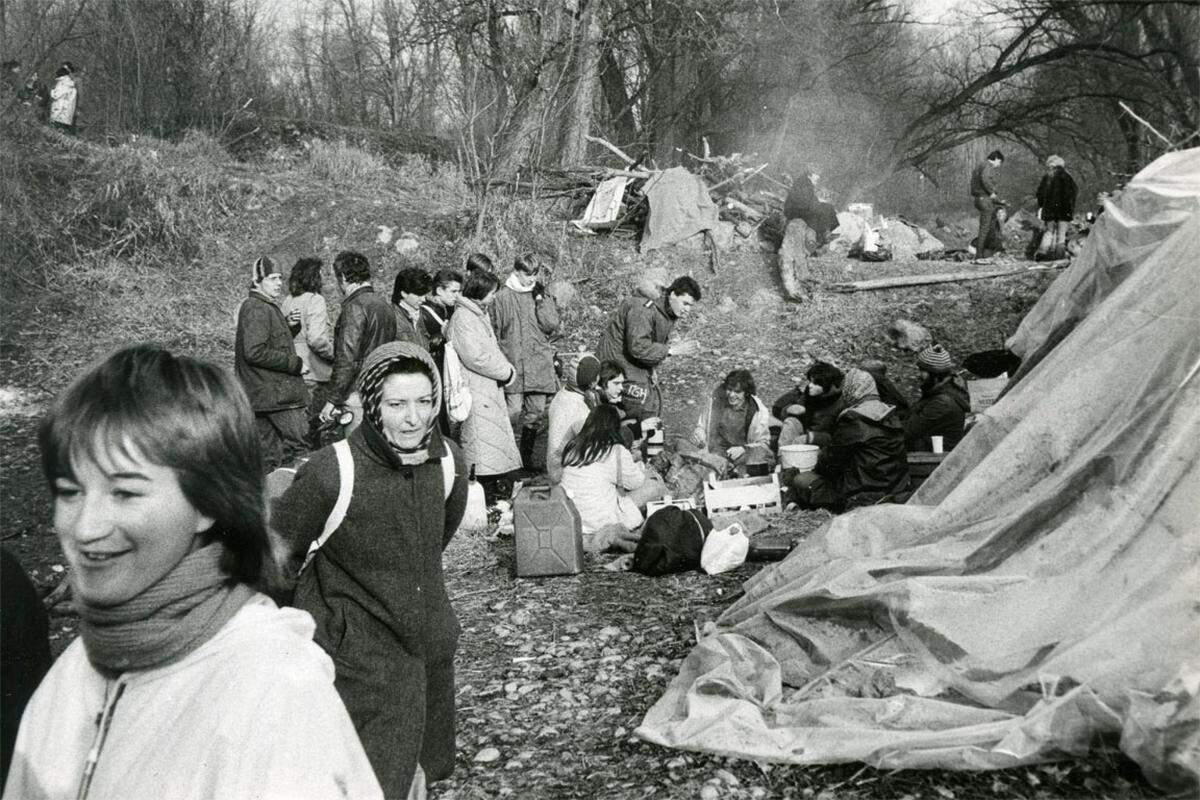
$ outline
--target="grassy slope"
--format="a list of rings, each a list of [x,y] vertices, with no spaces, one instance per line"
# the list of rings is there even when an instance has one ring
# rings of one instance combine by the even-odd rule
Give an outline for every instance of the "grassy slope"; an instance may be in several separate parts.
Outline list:
[[[546,220],[526,203],[506,204],[482,241],[471,238],[466,196],[452,171],[434,173],[421,164],[390,172],[364,154],[318,146],[298,160],[287,156],[253,168],[234,164],[201,139],[179,146],[145,140],[116,150],[33,133],[21,144],[26,163],[4,173],[6,207],[28,210],[23,231],[9,230],[5,245],[23,244],[44,257],[4,260],[0,364],[6,385],[26,393],[26,405],[0,415],[3,534],[45,588],[60,578],[43,488],[37,472],[33,413],[84,364],[123,342],[151,339],[229,364],[234,311],[245,290],[247,263],[266,252],[289,264],[298,256],[356,248],[370,256],[381,288],[409,261],[433,267],[454,263],[462,251],[481,247],[504,256],[535,247],[557,254],[556,277],[576,280],[583,300],[566,314],[564,346],[593,345],[606,309],[647,265],[694,273],[703,283],[706,300],[680,333],[702,343],[699,357],[671,360],[663,372],[669,426],[690,425],[696,404],[720,375],[736,366],[750,366],[768,400],[784,390],[818,349],[846,359],[884,358],[902,385],[913,388],[916,370],[888,343],[883,329],[898,315],[923,322],[957,353],[997,346],[1050,279],[1045,275],[855,295],[821,294],[801,305],[781,303],[770,262],[756,253],[725,254],[720,274],[712,275],[700,254],[677,250],[640,257],[626,240],[570,237],[562,220]],[[1125,762],[1106,749],[1090,759],[1034,769],[975,775],[934,772],[885,774],[851,765],[805,769],[769,767],[665,750],[637,742],[628,736],[694,641],[693,624],[715,618],[756,564],[717,579],[693,574],[657,580],[606,572],[597,562],[582,576],[538,582],[511,578],[511,542],[460,538],[447,553],[448,582],[464,626],[459,662],[460,770],[437,793],[443,797],[696,796],[708,781],[712,797],[1128,797],[1148,792]],[[817,278],[836,280],[926,270],[927,265],[867,265],[826,258],[813,265]],[[417,232],[422,250],[406,260],[375,240],[380,224]],[[823,514],[790,515],[782,524],[799,537],[819,526]],[[59,648],[74,634],[71,615],[54,617]],[[474,755],[489,746],[501,752],[496,762],[473,763]],[[115,256],[122,239],[134,243]]]

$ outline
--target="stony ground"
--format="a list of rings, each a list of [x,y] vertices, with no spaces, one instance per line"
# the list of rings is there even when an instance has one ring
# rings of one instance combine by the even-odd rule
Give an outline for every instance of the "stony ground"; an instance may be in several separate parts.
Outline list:
[[[443,800],[511,796],[521,798],[760,797],[799,798],[1120,798],[1155,796],[1128,761],[1107,745],[1087,759],[995,773],[880,772],[853,764],[799,769],[671,751],[637,741],[631,733],[668,683],[705,623],[717,617],[760,563],[714,578],[694,573],[655,579],[605,570],[605,560],[593,560],[581,576],[519,581],[513,577],[511,538],[459,537],[446,553],[447,581],[463,627],[457,669],[459,708],[459,766],[453,778],[435,786],[432,795]],[[704,286],[705,302],[679,333],[700,343],[698,356],[672,359],[662,374],[668,426],[676,430],[694,420],[696,404],[730,368],[749,367],[768,403],[793,383],[817,352],[849,361],[881,357],[901,386],[913,391],[916,377],[910,356],[892,348],[884,332],[888,323],[900,316],[923,323],[957,355],[999,346],[1052,276],[1045,272],[994,280],[850,295],[815,291],[807,303],[782,303],[768,260],[754,252],[726,255],[716,276],[700,254],[674,253],[641,259],[628,247],[591,240],[567,243],[580,262],[593,264],[592,275],[577,276],[584,300],[570,312],[563,346],[593,345],[606,309],[643,265],[695,273]],[[86,350],[88,331],[72,321],[80,310],[51,295],[34,292],[18,318],[6,318],[3,359],[9,384],[0,395],[1,535],[47,594],[64,578],[36,454],[35,417],[51,392],[62,386],[73,345]],[[815,265],[815,278],[834,281],[944,269],[963,269],[963,265],[871,265],[826,258]],[[825,518],[822,511],[782,516],[776,528],[798,539],[812,535]],[[74,637],[75,617],[61,604],[51,618],[56,651]],[[227,360],[230,337],[197,342],[197,349]],[[63,331],[59,345],[47,344],[44,329]],[[298,227],[279,235],[303,240]]]

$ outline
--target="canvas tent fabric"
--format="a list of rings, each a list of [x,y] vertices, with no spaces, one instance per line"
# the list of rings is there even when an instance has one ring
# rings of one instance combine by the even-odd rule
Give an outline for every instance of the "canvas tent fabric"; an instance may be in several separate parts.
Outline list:
[[[715,229],[718,221],[718,210],[701,178],[682,167],[674,167],[650,177],[643,191],[649,202],[650,210],[641,245],[642,252],[646,252],[678,243],[702,231]]]
[[[1193,211],[1054,348],[983,417],[907,505],[862,508],[834,519],[815,542],[747,582],[744,596],[721,616],[715,633],[701,641],[636,732],[646,740],[675,747],[797,764],[861,761],[882,768],[996,769],[1086,752],[1098,734],[1112,734],[1152,780],[1166,787],[1200,779],[1200,359],[1200,208]],[[1111,228],[1094,233],[1085,248],[1111,248]],[[1125,195],[1112,210],[1128,217]],[[1147,225],[1156,219],[1152,209],[1140,210]]]

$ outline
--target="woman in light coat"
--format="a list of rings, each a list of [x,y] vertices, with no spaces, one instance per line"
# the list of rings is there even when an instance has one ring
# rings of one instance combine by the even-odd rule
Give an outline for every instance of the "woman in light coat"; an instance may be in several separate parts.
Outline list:
[[[55,73],[55,83],[50,93],[51,100],[50,121],[52,125],[72,133],[76,130],[74,124],[76,114],[77,98],[77,90],[73,77],[74,70],[71,62],[64,62]]]
[[[334,353],[326,302],[322,292],[321,260],[314,258],[302,258],[295,263],[289,276],[288,285],[289,292],[280,305],[286,318],[295,312],[299,314],[301,329],[294,337],[294,349],[303,362],[302,376],[309,393],[307,413],[309,420],[309,445],[319,447],[319,413],[329,398],[329,389]]]
[[[647,482],[646,470],[623,444],[620,429],[620,417],[613,405],[601,404],[590,413],[578,435],[567,444],[562,455],[562,486],[581,516],[584,547],[593,553],[611,549],[632,552],[640,539],[643,517],[636,501],[629,493],[642,488]]]
[[[496,498],[497,484],[509,474],[521,468],[521,462],[510,421],[503,387],[513,380],[516,370],[499,348],[487,311],[496,293],[499,282],[494,273],[479,268],[468,275],[454,314],[447,323],[447,339],[453,345],[462,365],[471,397],[471,410],[459,434],[466,463],[473,466],[491,501]]]

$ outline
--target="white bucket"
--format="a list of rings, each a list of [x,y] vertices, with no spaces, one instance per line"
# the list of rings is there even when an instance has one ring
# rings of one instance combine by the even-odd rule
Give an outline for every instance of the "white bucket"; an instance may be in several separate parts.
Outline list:
[[[803,471],[810,471],[816,466],[819,449],[817,445],[805,444],[781,445],[779,449],[781,463],[784,468],[793,468]]]

